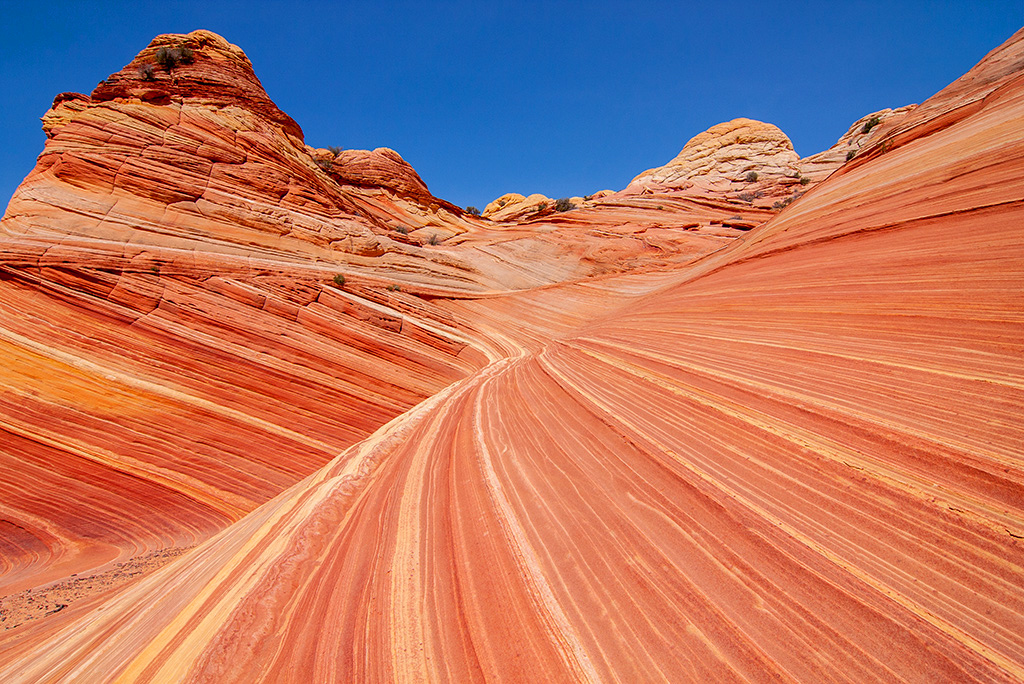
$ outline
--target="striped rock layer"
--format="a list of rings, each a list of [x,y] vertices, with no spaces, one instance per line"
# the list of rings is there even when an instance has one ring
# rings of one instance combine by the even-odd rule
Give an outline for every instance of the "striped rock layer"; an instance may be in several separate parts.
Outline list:
[[[319,252],[333,264],[351,264],[352,282],[333,286],[285,245],[252,251],[247,268],[216,276],[201,269],[242,257],[190,235],[193,262],[153,254],[125,240],[117,257],[107,230],[45,241],[62,230],[59,209],[29,210],[60,187],[66,212],[75,192],[38,170],[4,223],[11,254],[0,272],[0,339],[11,362],[2,380],[3,482],[22,479],[3,494],[3,578],[19,589],[158,547],[194,546],[161,568],[0,634],[0,681],[278,682],[283,681],[1019,681],[1024,678],[1024,220],[1024,29],[957,81],[921,105],[883,122],[853,158],[777,213],[751,207],[737,220],[728,199],[679,197],[668,208],[643,205],[644,195],[535,222],[491,226],[455,215],[448,248],[408,252],[423,282],[387,290],[379,261],[356,262],[346,248]],[[647,265],[630,242],[658,229],[667,234]],[[381,217],[388,192],[380,185],[371,217]],[[636,228],[656,211],[668,226]]]

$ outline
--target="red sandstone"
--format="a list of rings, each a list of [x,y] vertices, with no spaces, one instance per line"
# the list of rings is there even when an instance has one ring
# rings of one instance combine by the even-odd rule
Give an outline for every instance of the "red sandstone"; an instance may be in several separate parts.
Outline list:
[[[918,107],[888,115],[868,139],[845,135],[839,146],[863,145],[850,163],[820,157],[808,192],[781,210],[700,187],[647,186],[594,198],[573,211],[486,222],[432,197],[420,177],[392,151],[326,153],[303,146],[298,128],[265,97],[241,52],[209,33],[162,37],[91,97],[60,96],[46,121],[51,140],[5,215],[0,282],[0,342],[7,360],[0,376],[0,593],[13,594],[168,548],[197,546],[137,581],[75,600],[62,609],[0,634],[0,681],[595,681],[1018,681],[1024,677],[1024,290],[1024,207],[1019,190],[1024,164],[1024,30],[959,80]],[[197,44],[195,61],[152,96],[132,76],[160,45]]]

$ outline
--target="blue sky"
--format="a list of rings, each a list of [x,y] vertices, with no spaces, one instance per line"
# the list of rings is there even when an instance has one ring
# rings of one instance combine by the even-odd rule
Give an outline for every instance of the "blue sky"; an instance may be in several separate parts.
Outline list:
[[[504,192],[540,192],[556,198],[624,187],[635,174],[673,158],[689,138],[716,123],[744,115],[782,127],[803,157],[829,147],[854,120],[871,111],[922,101],[962,74],[1024,24],[1024,2],[637,2],[344,2],[328,3],[246,2],[0,2],[0,84],[5,100],[0,110],[0,200],[4,203],[31,168],[45,141],[38,121],[59,91],[90,92],[100,80],[123,66],[157,34],[209,28],[246,50],[271,98],[303,127],[309,145],[354,148],[393,147],[415,167],[434,194],[459,204],[482,206]]]

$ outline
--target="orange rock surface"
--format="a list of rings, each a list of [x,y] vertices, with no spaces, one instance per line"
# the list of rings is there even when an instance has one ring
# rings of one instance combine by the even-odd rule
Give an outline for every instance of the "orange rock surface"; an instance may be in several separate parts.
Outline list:
[[[157,121],[189,103],[134,103],[130,94],[103,103],[69,96],[48,119],[64,118],[4,218],[0,338],[9,362],[0,377],[0,512],[0,586],[21,590],[162,548],[196,546],[132,582],[105,589],[0,634],[0,681],[744,681],[1021,681],[1024,673],[1024,238],[1024,87],[1024,29],[960,79],[918,107],[885,117],[855,155],[780,211],[729,196],[662,187],[612,193],[577,209],[498,223],[475,219],[429,199],[406,172],[404,188],[333,174],[331,160],[296,143],[277,159],[289,189],[265,216],[189,213],[139,179],[88,173],[78,155],[145,157],[143,123],[123,143],[78,133],[77,121]],[[268,225],[305,216],[328,217],[353,240],[319,242],[312,227],[263,242]],[[387,237],[397,216],[432,218],[445,244],[421,246]],[[248,192],[268,209],[279,185],[253,186],[259,175],[237,176],[223,196]],[[277,143],[295,136],[274,109],[247,113]]]

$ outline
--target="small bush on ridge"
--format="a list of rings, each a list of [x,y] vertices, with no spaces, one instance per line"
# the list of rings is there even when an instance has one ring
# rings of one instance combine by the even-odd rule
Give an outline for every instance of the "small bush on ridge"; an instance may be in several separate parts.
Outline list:
[[[155,57],[156,61],[165,69],[169,71],[181,64],[191,64],[194,60],[194,52],[189,48],[184,46],[173,48],[162,47],[157,50]]]

